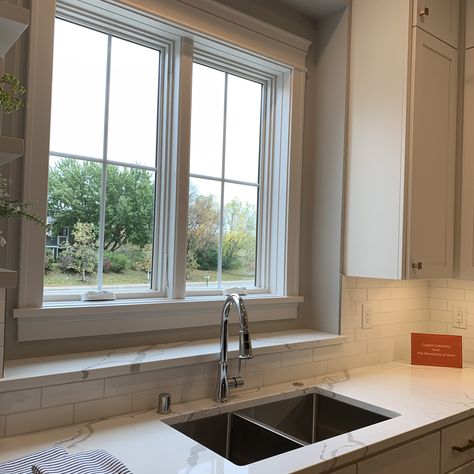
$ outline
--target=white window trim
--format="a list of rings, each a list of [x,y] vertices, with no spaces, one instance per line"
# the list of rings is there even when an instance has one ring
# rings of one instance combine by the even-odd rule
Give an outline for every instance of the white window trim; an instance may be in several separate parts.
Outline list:
[[[272,246],[277,256],[274,267],[267,269],[273,294],[247,299],[259,301],[260,315],[251,320],[290,319],[296,317],[297,304],[303,300],[298,295],[300,195],[305,70],[304,61],[309,42],[210,0],[199,2],[199,8],[190,0],[182,2],[160,2],[159,11],[154,1],[142,0],[120,2],[107,0],[111,7],[131,7],[128,12],[150,27],[157,18],[169,23],[162,27],[174,35],[179,27],[186,27],[185,37],[175,43],[176,47],[172,52],[179,90],[174,93],[165,106],[174,109],[172,130],[172,160],[168,165],[173,167],[174,183],[169,183],[171,200],[164,203],[174,221],[169,221],[168,250],[172,268],[163,270],[168,273],[167,300],[155,299],[150,302],[131,300],[108,305],[107,322],[101,329],[98,318],[79,317],[95,311],[87,304],[76,304],[73,311],[76,323],[71,322],[71,306],[63,303],[61,307],[43,306],[44,231],[28,222],[22,223],[18,309],[13,312],[19,323],[20,340],[39,338],[37,325],[44,322],[47,338],[125,332],[217,324],[216,310],[221,304],[221,298],[216,298],[209,307],[213,310],[205,317],[194,317],[197,305],[204,304],[196,298],[185,299],[185,234],[174,230],[186,225],[189,172],[189,142],[190,118],[189,114],[193,55],[193,43],[203,51],[228,50],[226,43],[240,47],[241,55],[253,53],[255,63],[260,65],[264,56],[272,71],[286,71],[277,81],[283,93],[275,95],[275,122],[274,151],[279,168],[269,179],[271,186],[278,185],[281,190],[280,199],[272,201],[274,219],[269,225],[268,234],[276,235],[275,229],[287,229],[285,238],[281,238]],[[44,65],[52,63],[52,53],[55,0],[31,0],[30,45],[26,142],[24,164],[24,198],[36,204],[34,212],[46,216],[46,197],[49,150],[49,120],[43,120],[50,115],[52,70]],[[168,313],[172,306],[188,317],[175,318]],[[143,305],[147,306],[147,322],[139,316]],[[47,318],[54,318],[55,330],[47,324]],[[114,318],[114,331],[106,328]],[[144,11],[145,17],[137,14],[134,9]],[[100,304],[100,314],[104,314],[105,306]],[[93,5],[96,0],[84,0]],[[68,333],[68,327],[76,328]],[[124,320],[126,314],[130,322]]]

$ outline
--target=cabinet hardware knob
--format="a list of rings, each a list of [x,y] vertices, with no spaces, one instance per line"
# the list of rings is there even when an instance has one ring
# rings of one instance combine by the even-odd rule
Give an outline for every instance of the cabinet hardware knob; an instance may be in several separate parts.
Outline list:
[[[422,268],[423,263],[421,262],[413,262],[411,266],[413,270],[414,269],[417,270],[421,270]]]
[[[461,453],[474,448],[474,440],[470,439],[469,439],[467,444],[463,446],[453,446],[452,449],[453,450]]]
[[[428,7],[424,7],[423,9],[419,11],[419,15],[420,17],[429,16],[429,9]]]

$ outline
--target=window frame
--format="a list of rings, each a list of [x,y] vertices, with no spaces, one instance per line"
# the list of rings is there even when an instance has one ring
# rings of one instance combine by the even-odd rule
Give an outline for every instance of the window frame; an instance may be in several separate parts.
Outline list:
[[[37,316],[51,317],[55,324],[74,315],[98,315],[106,311],[108,319],[113,314],[119,319],[135,310],[138,315],[146,305],[146,312],[154,312],[155,323],[135,326],[133,331],[120,324],[113,328],[85,330],[87,335],[145,331],[161,328],[160,314],[178,307],[187,314],[194,314],[193,304],[214,308],[214,302],[220,304],[221,298],[211,294],[187,295],[185,278],[186,264],[185,248],[187,221],[189,161],[191,82],[193,61],[200,57],[226,59],[230,64],[245,63],[271,78],[272,86],[266,106],[270,112],[265,126],[266,160],[272,164],[272,170],[264,170],[262,183],[273,197],[258,205],[268,205],[269,213],[265,220],[265,231],[259,232],[259,238],[270,241],[266,251],[257,254],[265,271],[264,279],[268,284],[268,292],[248,297],[262,310],[260,320],[295,318],[298,303],[302,301],[298,294],[299,219],[305,70],[304,61],[309,42],[229,9],[216,2],[207,1],[204,11],[188,4],[169,6],[158,12],[144,6],[139,10],[111,0],[104,2],[88,0],[87,21],[97,21],[97,10],[107,5],[110,17],[138,21],[146,30],[156,32],[158,24],[164,49],[162,60],[164,65],[163,82],[165,93],[162,101],[164,125],[162,151],[167,158],[162,160],[160,174],[162,178],[160,209],[164,218],[156,224],[164,235],[160,242],[163,259],[161,268],[163,293],[147,300],[136,299],[141,294],[133,293],[123,295],[131,300],[105,304],[81,304],[64,294],[64,301],[43,302],[43,267],[44,235],[28,222],[22,222],[19,298],[14,316],[19,322],[19,338],[23,341],[32,320],[38,321]],[[36,208],[41,216],[46,214],[47,173],[44,169],[45,157],[47,164],[49,149],[49,123],[43,118],[50,115],[51,85],[51,64],[55,0],[36,0],[32,0],[32,20],[30,30],[30,63],[28,84],[37,83],[29,88],[25,164],[25,197],[37,203]],[[215,323],[215,312],[188,322],[165,323],[164,327],[189,327]],[[66,0],[62,0],[60,10],[62,16],[66,12],[75,23],[81,9],[71,7]],[[283,301],[286,313],[271,317],[277,303],[281,306]],[[41,179],[33,183],[33,172],[42,165]],[[66,333],[60,331],[62,337],[77,335]],[[32,149],[40,158],[33,160]],[[41,65],[35,60],[42,56]]]

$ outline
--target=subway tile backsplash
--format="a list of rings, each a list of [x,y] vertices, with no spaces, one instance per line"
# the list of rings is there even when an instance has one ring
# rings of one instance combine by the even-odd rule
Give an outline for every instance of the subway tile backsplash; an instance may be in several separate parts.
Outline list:
[[[474,363],[474,283],[447,280],[433,281],[393,281],[343,277],[342,302],[342,334],[348,337],[346,343],[310,348],[302,348],[260,355],[245,363],[246,389],[325,374],[337,371],[396,360],[410,360],[410,332],[441,332],[464,335],[464,360]],[[171,392],[173,403],[211,397],[214,391],[216,378],[216,362],[204,362],[186,366],[146,371],[125,375],[103,377],[0,393],[0,436],[7,436],[122,414],[156,408],[159,391]],[[454,302],[466,302],[468,310],[468,330],[451,328],[451,310]],[[373,323],[370,329],[362,329],[362,307],[366,302],[373,307]],[[232,358],[230,372],[236,371],[236,360]]]

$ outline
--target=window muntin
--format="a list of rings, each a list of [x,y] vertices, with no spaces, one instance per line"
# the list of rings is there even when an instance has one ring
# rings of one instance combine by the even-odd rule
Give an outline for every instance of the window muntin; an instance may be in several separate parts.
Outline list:
[[[52,104],[50,176],[48,198],[48,218],[53,230],[48,237],[45,279],[45,291],[59,293],[75,287],[80,290],[110,288],[116,291],[149,290],[152,282],[152,257],[157,177],[158,96],[161,61],[160,51],[68,22],[57,18],[56,25]],[[87,75],[70,60],[71,51],[83,56],[78,66],[87,61],[85,57],[89,52],[95,58],[86,69]],[[60,241],[60,233],[64,228],[68,228],[68,239]],[[81,40],[85,41],[86,53],[81,52]],[[92,40],[97,40],[100,47],[95,51]],[[74,106],[68,107],[70,96]]]
[[[191,120],[190,187],[188,215],[188,222],[186,288],[191,290],[224,288],[237,285],[253,288],[256,280],[258,209],[260,186],[263,84],[204,64],[194,62],[193,68],[193,87]]]

